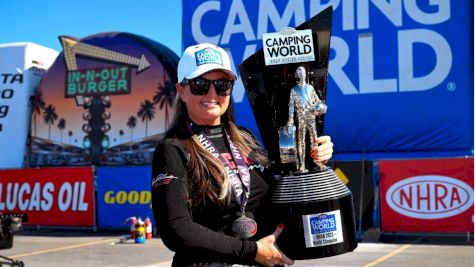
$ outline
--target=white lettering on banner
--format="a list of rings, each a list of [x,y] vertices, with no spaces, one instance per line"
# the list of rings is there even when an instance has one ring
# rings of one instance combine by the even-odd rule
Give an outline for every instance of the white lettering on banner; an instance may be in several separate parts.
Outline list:
[[[8,185],[7,183],[6,202],[6,206],[7,210],[13,210],[16,208],[18,191],[19,187],[19,183],[16,183],[13,185],[10,182]],[[13,186],[13,190],[12,189]]]
[[[422,176],[417,176],[404,179],[392,185],[386,193],[385,199],[389,206],[395,211],[403,215],[414,218],[423,219],[439,219],[451,217],[462,213],[471,207],[474,202],[474,196],[473,187],[458,179],[446,176],[434,175],[424,175]]]
[[[451,69],[452,63],[452,54],[450,46],[443,36],[442,36],[436,32],[425,29],[416,29],[412,30],[398,31],[398,54],[399,76],[400,91],[419,91],[428,90],[435,87],[444,81]],[[434,50],[436,57],[436,64],[431,72],[421,77],[415,77],[413,67],[413,61],[414,57],[413,48],[413,43],[422,43],[428,45]]]
[[[417,4],[417,0],[404,0],[404,6],[406,7],[406,11],[411,18],[416,21],[420,23],[429,25],[434,24],[438,24],[447,21],[450,17],[451,10],[450,5],[450,1],[446,0],[430,0],[428,4],[437,6],[437,13],[426,13],[419,9]]]
[[[58,194],[58,207],[60,211],[65,211],[69,210],[74,211],[87,211],[88,205],[84,200],[85,195],[86,183],[84,182],[74,182],[74,191],[72,186],[69,182],[65,182],[61,187]]]
[[[70,183],[66,182],[60,188],[58,196],[58,206],[59,210],[64,212],[64,211],[68,210],[71,202],[71,195],[72,188]]]
[[[48,211],[52,206],[53,202],[52,193],[54,190],[54,185],[49,182],[42,187],[40,183],[38,182],[33,185],[33,189],[29,183],[18,184],[20,183],[10,183],[6,184],[5,192],[3,192],[3,186],[4,185],[0,184],[0,211],[6,211],[4,210],[12,211],[17,209],[17,206],[19,211]],[[2,201],[4,194],[5,196],[5,202]]]
[[[228,14],[227,19],[225,26],[225,31],[223,32],[223,36],[219,44],[228,44],[232,34],[243,33],[247,41],[257,40],[253,30],[249,18],[242,2],[242,0],[234,0],[232,2],[230,10]],[[240,24],[235,24],[236,20],[240,22]]]
[[[288,26],[298,25],[307,18],[316,14],[331,5],[336,10],[341,8],[341,18],[332,19],[341,19],[342,30],[346,31],[370,29],[375,14],[384,16],[395,27],[389,30],[397,31],[397,51],[384,51],[396,54],[397,62],[393,63],[398,72],[391,77],[378,78],[375,70],[374,58],[378,57],[373,48],[373,39],[384,38],[383,35],[362,33],[358,35],[357,51],[351,51],[346,41],[340,37],[333,35],[331,39],[331,47],[336,55],[330,60],[329,73],[344,95],[358,94],[410,92],[428,90],[434,88],[444,82],[452,68],[452,51],[448,42],[440,33],[422,26],[443,23],[451,18],[451,10],[450,1],[444,0],[429,0],[427,5],[431,6],[432,13],[423,11],[418,5],[416,0],[310,0],[308,14],[305,8],[304,0],[296,0],[288,1],[277,9],[275,1],[267,0],[259,0],[257,15],[257,25],[252,23],[247,11],[251,6],[245,6],[242,0],[234,0],[227,11],[221,9],[221,3],[217,1],[206,1],[199,5],[192,14],[192,34],[196,42],[210,42],[228,46],[234,35],[242,35],[246,40],[244,54],[242,58],[234,54],[231,58],[233,67],[237,70],[235,62],[241,62],[257,50],[255,42],[262,38],[262,34],[269,31],[269,24],[276,30]],[[414,63],[422,59],[412,52],[414,43],[425,43],[425,49],[432,49],[435,53],[435,65],[430,72],[421,77],[415,77]],[[208,12],[221,12],[227,19],[221,34],[207,35],[203,32],[204,18]],[[358,88],[344,71],[354,53],[358,59]],[[237,81],[233,93],[233,101],[242,102],[244,91],[242,82]],[[410,20],[422,24],[420,29],[398,29]]]
[[[363,49],[359,49],[358,58],[360,78],[360,93],[392,92],[395,92],[397,89],[397,79],[384,79],[376,80],[374,79],[373,48],[373,37],[369,34],[361,34],[358,38],[358,46]]]
[[[201,21],[204,14],[210,11],[220,11],[220,1],[207,1],[202,4],[195,10],[193,14],[191,23],[192,31],[193,38],[199,43],[211,43],[215,44],[219,43],[220,35],[210,36],[206,36],[201,30]]]
[[[371,0],[376,7],[381,11],[383,15],[391,21],[393,25],[398,26],[402,26],[402,0],[390,0],[389,2],[386,0]],[[358,29],[369,29],[369,0],[358,0],[357,3],[358,14],[357,21]]]
[[[39,211],[40,209],[40,191],[41,187],[40,183],[35,183],[30,197],[30,210],[34,210]]]
[[[359,53],[358,52],[359,60],[359,77],[360,85],[359,83],[360,93],[390,92],[395,92],[397,89],[397,79],[385,79],[375,80],[374,77],[373,43],[373,39],[371,34],[360,34],[358,39]]]
[[[350,51],[348,46],[346,42],[341,38],[336,36],[331,36],[331,43],[332,47],[335,51],[335,57],[331,60],[331,64],[329,64],[329,73],[333,78],[335,82],[342,92],[342,93],[346,95],[353,94],[358,94],[358,91],[344,71],[343,69],[349,60],[350,56]]]
[[[49,182],[45,184],[42,191],[43,200],[41,202],[41,209],[45,211],[46,211],[50,210],[53,204],[53,197],[52,193],[54,192],[54,184],[50,182]]]
[[[399,80],[399,92],[423,91],[431,89],[443,82],[450,72],[452,65],[452,54],[450,46],[446,40],[439,33],[426,29],[416,29],[412,30],[402,30],[398,31],[398,79],[386,79],[374,80],[373,40],[373,36],[366,34],[361,34],[358,38],[359,70],[359,92],[352,83],[350,79],[346,74],[343,69],[348,61],[350,55],[348,46],[341,38],[335,37],[331,38],[332,47],[335,51],[335,56],[331,61],[329,65],[329,73],[341,90],[343,94],[385,93],[398,91],[397,84]],[[436,63],[431,72],[422,77],[415,77],[413,68],[415,55],[412,48],[414,43],[422,43],[432,48],[435,53],[436,59]]]
[[[29,201],[26,197],[24,200],[24,195],[26,194],[30,194],[31,191],[30,186],[28,183],[23,183],[25,184],[22,184],[19,190],[18,197],[18,203],[19,209],[23,211],[26,210],[29,203]]]

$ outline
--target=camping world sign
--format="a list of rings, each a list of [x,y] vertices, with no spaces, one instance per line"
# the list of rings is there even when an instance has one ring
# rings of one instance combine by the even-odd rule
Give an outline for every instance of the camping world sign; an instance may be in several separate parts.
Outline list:
[[[262,39],[264,52],[265,62],[266,65],[274,65],[303,62],[314,61],[315,59],[313,48],[313,39],[311,30],[298,30],[298,31],[291,27],[285,27],[274,33],[266,33],[262,35]]]

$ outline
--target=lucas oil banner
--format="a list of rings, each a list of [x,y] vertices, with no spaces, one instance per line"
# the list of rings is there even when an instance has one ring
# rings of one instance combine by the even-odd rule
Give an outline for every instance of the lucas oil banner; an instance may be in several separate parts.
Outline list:
[[[30,129],[30,120],[35,92],[45,72],[52,64],[58,54],[55,50],[32,43],[11,43],[0,45],[0,168],[19,168],[24,167],[24,162],[28,133]],[[32,119],[37,120],[36,115]]]
[[[64,226],[73,227],[84,226],[91,227],[95,225],[94,217],[95,213],[93,171],[92,167],[82,168],[53,168],[31,169],[9,170],[0,170],[0,214],[17,214],[27,218],[26,224],[33,226]]]
[[[443,158],[439,159],[415,160],[387,160],[381,161],[379,166],[381,174],[381,227],[384,232],[454,232],[458,233],[473,232],[474,228],[473,220],[474,212],[473,208],[474,200],[474,169],[473,158]]]
[[[327,99],[328,110],[326,114],[324,129],[325,134],[330,135],[336,145],[334,150],[341,155],[355,153],[433,153],[472,154],[473,144],[473,39],[473,1],[463,0],[458,1],[372,0],[300,0],[282,1],[262,0],[256,1],[229,0],[225,1],[183,1],[183,41],[185,47],[202,42],[214,43],[228,49],[235,67],[262,47],[263,34],[277,32],[284,27],[296,27],[331,5],[334,11],[333,16]],[[238,81],[232,94],[238,123],[258,133],[242,83]]]
[[[97,179],[97,183],[98,227],[103,228],[128,228],[131,222],[126,220],[133,216],[140,217],[144,220],[148,216],[152,221],[155,226],[151,206],[151,166],[130,166],[128,167],[100,167],[96,169]]]

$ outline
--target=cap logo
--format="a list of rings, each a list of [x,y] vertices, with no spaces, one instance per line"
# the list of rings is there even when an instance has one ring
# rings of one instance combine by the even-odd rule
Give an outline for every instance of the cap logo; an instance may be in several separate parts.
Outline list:
[[[221,52],[218,51],[211,48],[205,48],[205,49],[195,52],[196,63],[198,67],[199,66],[205,64],[213,63],[216,64],[223,65],[223,62]]]

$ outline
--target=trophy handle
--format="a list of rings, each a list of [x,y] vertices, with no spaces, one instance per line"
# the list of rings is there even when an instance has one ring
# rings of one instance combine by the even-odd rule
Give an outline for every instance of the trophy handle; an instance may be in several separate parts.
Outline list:
[[[295,134],[296,130],[296,126],[284,126],[279,128],[279,143],[280,157],[282,164],[292,164],[297,166],[296,140]]]

